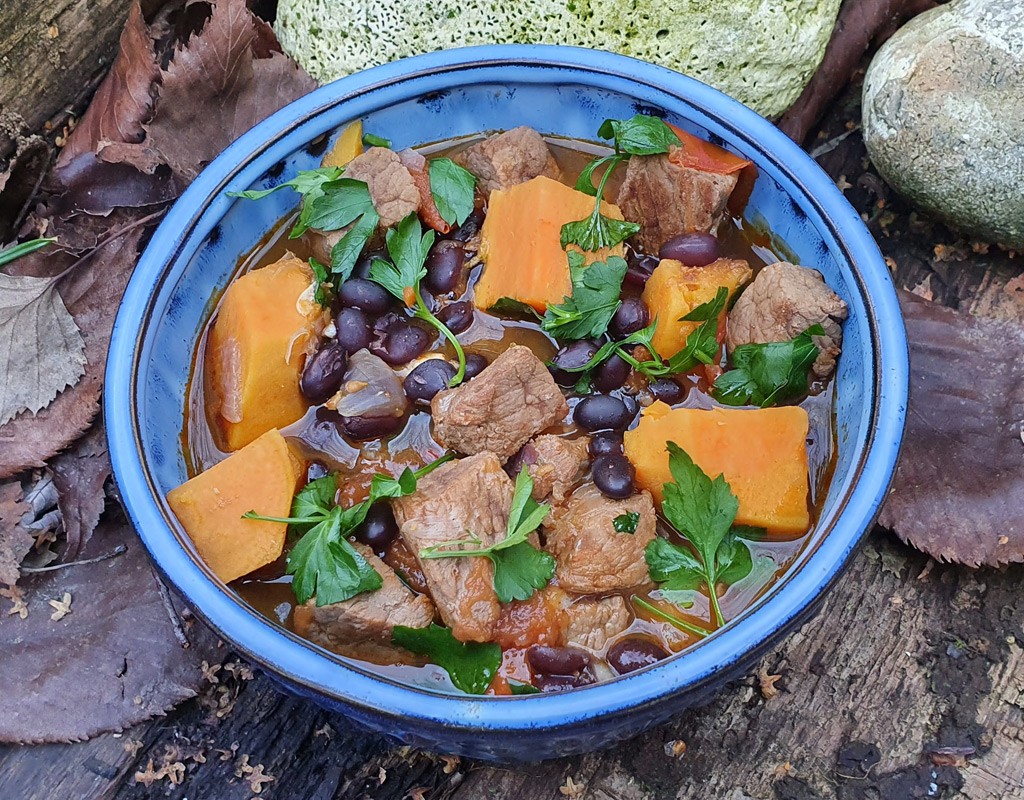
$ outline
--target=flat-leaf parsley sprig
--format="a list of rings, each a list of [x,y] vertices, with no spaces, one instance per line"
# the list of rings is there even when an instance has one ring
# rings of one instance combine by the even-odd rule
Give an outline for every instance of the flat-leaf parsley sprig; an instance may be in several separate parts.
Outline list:
[[[373,476],[368,499],[346,509],[336,505],[337,476],[332,474],[311,482],[297,493],[293,502],[290,517],[271,517],[250,511],[242,516],[248,519],[287,523],[301,536],[288,555],[286,572],[293,576],[292,587],[298,603],[305,603],[314,595],[318,606],[341,602],[362,593],[382,588],[382,578],[348,540],[350,533],[363,522],[371,506],[379,500],[404,496],[415,491],[418,480],[454,457],[447,455],[418,470],[407,469],[397,478],[380,474]]]

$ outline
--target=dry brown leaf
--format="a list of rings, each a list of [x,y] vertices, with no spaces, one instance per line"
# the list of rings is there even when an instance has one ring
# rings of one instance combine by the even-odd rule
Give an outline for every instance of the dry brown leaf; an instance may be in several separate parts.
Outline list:
[[[74,387],[63,392],[47,407],[34,416],[23,413],[0,428],[0,479],[28,467],[40,467],[49,458],[66,447],[88,428],[97,412],[111,330],[119,301],[136,262],[140,238],[144,230],[140,225],[112,241],[74,269],[61,283],[62,296],[83,335],[87,362],[85,375]]]
[[[900,538],[939,560],[960,562],[970,566],[995,565],[1024,560],[1024,442],[1022,438],[1024,414],[1024,326],[976,318],[902,293],[900,297],[910,343],[911,387],[904,444],[893,487],[881,513],[880,524],[895,531]]]
[[[121,544],[127,551],[116,557],[24,577],[21,582],[31,612],[25,621],[15,616],[0,616],[0,695],[5,698],[4,713],[0,715],[0,742],[26,743],[80,740],[104,732],[121,730],[167,710],[180,701],[194,695],[201,684],[200,661],[216,659],[216,638],[198,623],[184,629],[192,645],[186,649],[179,643],[162,594],[142,544],[118,510],[111,510],[102,521],[81,554],[84,559],[110,554]],[[72,595],[73,612],[57,623],[47,613],[34,613],[39,606],[49,611],[47,600]]]
[[[76,442],[72,449],[53,458],[50,463],[53,482],[58,492],[58,505],[66,538],[60,554],[63,561],[76,560],[91,536],[99,520],[105,504],[104,484],[112,472],[106,445],[105,431],[101,423],[97,422],[87,434]]]
[[[35,542],[34,537],[22,527],[21,520],[24,515],[31,512],[31,505],[24,500],[22,487],[18,481],[0,485],[0,583],[13,587],[18,581],[20,564]]]
[[[58,292],[56,279],[13,276],[0,272],[0,427],[24,410],[33,415],[51,402],[58,393],[75,383],[85,372],[84,340]]]
[[[144,134],[142,124],[151,114],[153,102],[151,91],[160,74],[151,38],[137,1],[132,3],[120,40],[120,47],[109,74],[96,92],[88,108],[63,148],[57,162],[58,176],[77,157],[83,154],[93,154],[101,142],[133,143],[142,141]]]
[[[147,133],[146,145],[159,151],[176,175],[190,182],[202,167],[242,133],[283,106],[313,89],[316,83],[289,58],[279,53],[270,52],[270,58],[254,59],[254,51],[269,52],[263,33],[243,0],[219,0],[203,30],[177,49],[163,75],[154,119],[145,126]]]

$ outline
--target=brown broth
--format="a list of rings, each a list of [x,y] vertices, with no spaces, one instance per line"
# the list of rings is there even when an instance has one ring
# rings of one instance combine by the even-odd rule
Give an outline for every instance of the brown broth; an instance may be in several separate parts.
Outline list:
[[[353,444],[340,435],[332,422],[319,419],[316,408],[310,408],[304,417],[281,431],[299,453],[339,472],[340,502],[346,506],[364,500],[374,472],[397,474],[407,466],[418,468],[446,452],[431,436],[429,413],[413,412],[401,432],[383,440]],[[746,578],[728,587],[719,600],[725,620],[733,619],[764,595],[799,555],[810,534],[789,540],[768,539],[749,543],[755,566]],[[227,456],[219,447],[206,412],[203,360],[208,332],[215,314],[211,314],[197,346],[182,439],[189,475],[198,474]],[[819,515],[835,463],[834,394],[831,382],[799,404],[808,411],[811,424],[808,447],[811,480],[812,530]],[[478,310],[475,323],[459,337],[467,353],[481,353],[491,360],[514,343],[526,345],[545,361],[555,353],[556,343],[534,323],[494,316]],[[282,560],[233,585],[241,597],[272,622],[291,630],[295,603]],[[785,246],[736,219],[724,219],[718,233],[723,256],[747,260],[755,272],[771,261],[787,257]],[[289,251],[304,259],[309,255],[305,241],[286,239],[295,217],[288,215],[250,252],[240,258],[234,277],[277,261]],[[630,603],[636,617],[627,633],[641,633],[655,638],[669,651],[678,652],[698,639]],[[566,181],[571,184],[591,157],[609,152],[600,145],[556,139],[549,142]],[[438,689],[451,689],[446,674],[437,667],[410,665],[372,666],[375,671],[402,681]],[[675,605],[662,604],[667,612],[708,629],[714,628],[707,596],[695,591],[671,597]],[[499,676],[526,681],[530,680],[521,649],[507,649]],[[710,407],[713,402],[698,383],[679,406]],[[479,137],[423,147],[424,154],[454,153]],[[638,593],[656,606],[664,599],[657,589]],[[477,265],[470,275],[465,299],[470,299],[481,268]],[[600,659],[605,653],[596,653],[599,678],[615,676]],[[680,542],[680,536],[661,519],[659,527],[663,535]],[[623,169],[609,181],[606,197],[615,195]],[[452,350],[435,342],[435,350],[451,358]],[[561,426],[566,435],[577,434],[571,422]],[[385,559],[400,568],[399,553]],[[693,603],[684,611],[679,606]]]

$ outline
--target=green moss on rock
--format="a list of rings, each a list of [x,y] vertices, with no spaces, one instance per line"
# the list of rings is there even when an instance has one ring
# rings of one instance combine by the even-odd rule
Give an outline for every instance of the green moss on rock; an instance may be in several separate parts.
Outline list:
[[[276,28],[284,48],[316,78],[323,83],[365,68],[422,52],[489,43],[553,43],[608,49],[673,68],[719,88],[767,117],[779,116],[797,98],[821,60],[837,16],[840,0],[591,0],[534,0],[525,3],[506,0],[433,0],[419,3],[406,0],[280,0]]]

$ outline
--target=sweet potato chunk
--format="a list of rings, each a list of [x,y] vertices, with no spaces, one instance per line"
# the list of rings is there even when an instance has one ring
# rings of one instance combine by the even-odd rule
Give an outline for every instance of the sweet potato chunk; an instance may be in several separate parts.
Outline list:
[[[637,484],[649,490],[660,503],[664,483],[671,481],[666,443],[672,441],[682,448],[705,473],[713,478],[722,473],[740,502],[736,523],[762,527],[780,538],[803,535],[810,526],[808,504],[808,470],[806,440],[809,424],[807,413],[799,406],[761,409],[673,409],[659,401],[643,411],[639,426],[624,435],[625,454],[635,467]]]
[[[704,267],[689,267],[676,260],[664,259],[659,264],[646,284],[642,297],[653,318],[659,319],[652,341],[659,355],[667,359],[685,347],[687,337],[701,323],[697,322],[679,322],[680,318],[691,312],[696,306],[714,299],[719,287],[727,287],[731,298],[738,288],[752,278],[753,273],[746,261],[731,259],[720,259]],[[724,324],[725,316],[724,309],[718,325]]]
[[[478,308],[489,309],[501,298],[507,297],[529,305],[542,314],[549,304],[560,303],[572,288],[567,257],[560,242],[562,224],[587,218],[594,210],[594,198],[545,176],[538,176],[526,182],[492,192],[482,234],[480,253],[485,266],[475,290],[475,303]],[[586,254],[587,263],[606,260],[610,255],[623,256],[623,245]],[[602,202],[602,213],[606,216],[622,220],[618,206]]]
[[[308,405],[299,391],[299,380],[307,351],[318,336],[321,314],[318,306],[303,297],[313,279],[310,268],[297,258],[289,256],[276,263],[241,276],[228,287],[209,335],[206,364],[208,377],[209,417],[212,427],[220,437],[220,444],[228,451],[238,450],[273,428],[285,427],[302,417]]]
[[[168,493],[167,501],[205,562],[223,581],[230,582],[278,559],[282,553],[287,528],[286,524],[245,519],[241,516],[252,509],[266,516],[288,516],[303,466],[280,433],[273,429],[229,457]]]
[[[321,162],[321,167],[343,167],[355,157],[361,155],[364,151],[362,140],[363,134],[362,120],[357,120],[346,127],[339,136],[332,148],[324,156]]]

